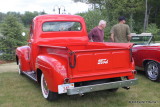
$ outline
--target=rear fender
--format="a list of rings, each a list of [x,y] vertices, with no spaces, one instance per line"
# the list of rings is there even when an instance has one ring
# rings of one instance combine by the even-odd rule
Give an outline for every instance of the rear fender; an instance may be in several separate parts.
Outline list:
[[[64,83],[64,79],[67,78],[67,68],[66,64],[68,62],[61,59],[62,58],[54,57],[53,59],[53,56],[45,55],[41,55],[37,57],[36,62],[36,69],[40,69],[44,75],[45,79],[47,83],[47,85],[49,89],[50,90],[54,92],[58,92],[58,86],[59,84],[63,84]]]
[[[16,53],[17,65],[20,60],[21,66],[21,70],[24,71],[32,71],[30,70],[29,59],[29,48],[30,50],[29,46],[21,46],[23,47],[19,47],[16,49]]]

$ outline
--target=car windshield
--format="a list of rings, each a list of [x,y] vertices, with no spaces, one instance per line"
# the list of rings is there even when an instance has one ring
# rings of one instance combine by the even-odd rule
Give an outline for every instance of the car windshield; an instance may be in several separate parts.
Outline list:
[[[70,22],[63,21],[59,22],[45,22],[43,25],[42,29],[44,32],[48,32],[63,31],[80,31],[82,28],[80,23],[78,22]]]
[[[148,44],[150,40],[152,37],[153,36],[132,36],[131,42],[137,44]]]
[[[154,43],[154,39],[152,33],[140,33],[142,34],[131,33],[132,38],[131,41],[131,42],[136,44],[139,45],[149,45],[150,43]]]

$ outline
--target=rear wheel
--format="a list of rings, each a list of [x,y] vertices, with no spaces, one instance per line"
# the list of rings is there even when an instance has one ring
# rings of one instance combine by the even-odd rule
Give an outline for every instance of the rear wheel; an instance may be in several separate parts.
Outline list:
[[[160,81],[160,64],[154,61],[150,61],[146,64],[145,69],[145,70],[147,78],[148,78],[153,81]]]
[[[41,79],[41,88],[43,96],[43,97],[49,101],[53,101],[57,99],[58,98],[58,94],[49,90],[47,86],[46,80],[45,79],[43,74],[42,72]]]

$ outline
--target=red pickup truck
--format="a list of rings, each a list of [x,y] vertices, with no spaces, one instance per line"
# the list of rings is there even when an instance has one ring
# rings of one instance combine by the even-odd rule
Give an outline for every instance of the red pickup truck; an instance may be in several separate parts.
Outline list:
[[[16,55],[17,63],[19,67],[19,74],[24,74],[41,84],[41,88],[44,98],[50,101],[57,99],[59,93],[60,94],[67,93],[67,95],[73,95],[78,94],[82,95],[89,92],[104,90],[108,90],[115,91],[121,87],[129,89],[129,86],[137,84],[137,79],[135,79],[135,72],[136,74],[134,63],[132,59],[132,55],[131,50],[133,43],[109,43],[89,42],[84,19],[82,17],[74,15],[42,15],[34,18],[30,30],[30,36],[28,42],[28,46],[24,46],[16,48]]]

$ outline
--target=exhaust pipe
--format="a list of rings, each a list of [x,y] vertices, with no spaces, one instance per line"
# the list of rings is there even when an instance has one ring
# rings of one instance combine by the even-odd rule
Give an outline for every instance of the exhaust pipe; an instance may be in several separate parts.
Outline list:
[[[80,97],[83,97],[85,95],[83,93],[79,93]]]
[[[127,90],[129,90],[131,88],[129,87],[121,87]]]

